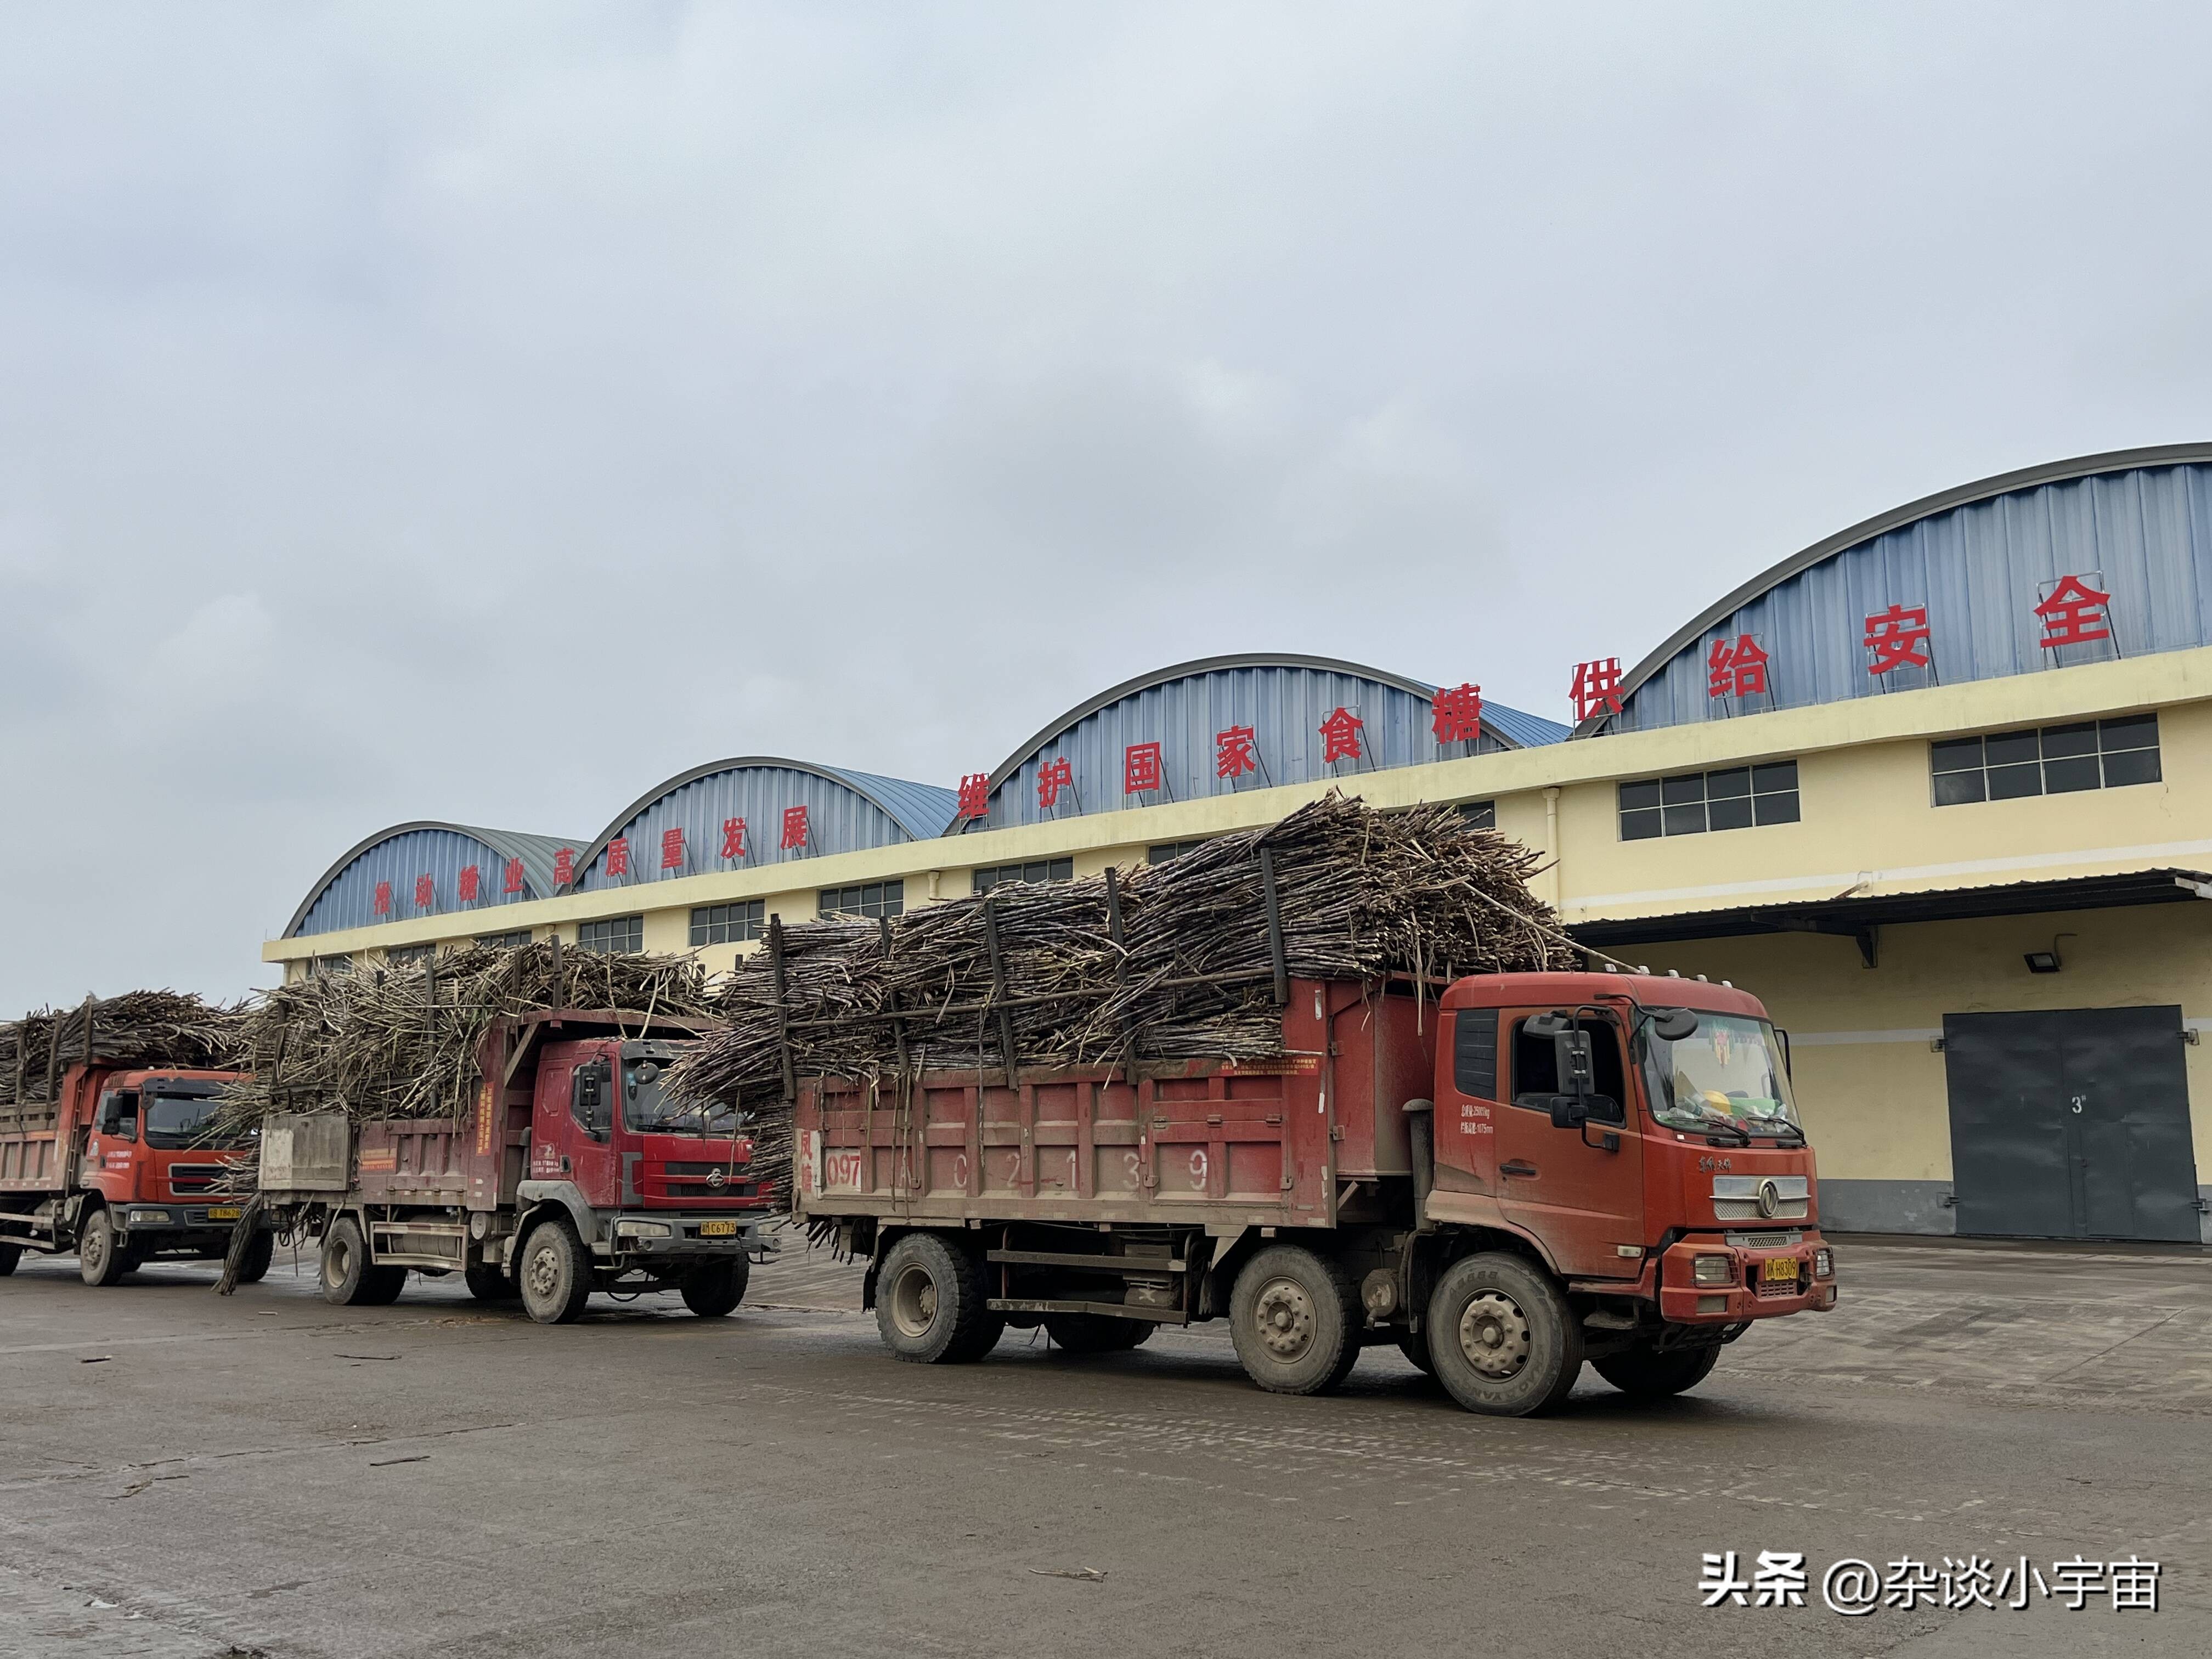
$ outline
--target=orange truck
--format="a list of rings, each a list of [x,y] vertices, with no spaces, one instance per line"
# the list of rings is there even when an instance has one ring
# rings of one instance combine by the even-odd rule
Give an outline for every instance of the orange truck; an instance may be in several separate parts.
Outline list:
[[[13,1103],[0,1106],[0,1276],[13,1273],[23,1251],[76,1255],[85,1283],[105,1287],[152,1260],[220,1261],[241,1213],[242,1200],[216,1190],[228,1155],[240,1147],[210,1143],[209,1128],[225,1087],[243,1075],[234,1072],[132,1066],[106,1060],[61,1067],[35,1100],[20,1076]],[[258,1230],[246,1243],[238,1278],[250,1283],[266,1274],[274,1237]]]
[[[796,1213],[870,1261],[864,1296],[892,1353],[920,1363],[975,1360],[1010,1326],[1042,1328],[1064,1348],[1089,1352],[1137,1346],[1158,1328],[1226,1317],[1243,1368],[1263,1389],[1299,1395],[1334,1388],[1368,1345],[1395,1344],[1472,1411],[1521,1416],[1562,1401],[1588,1362],[1613,1387],[1652,1397],[1694,1387],[1753,1323],[1836,1305],[1834,1260],[1819,1230],[1814,1164],[1791,1095],[1787,1043],[1755,997],[1725,984],[1638,974],[1558,972],[1471,976],[1444,986],[1289,981],[1282,995],[1283,1054],[1263,1061],[1143,1061],[1131,1066],[804,1078],[796,1083]]]

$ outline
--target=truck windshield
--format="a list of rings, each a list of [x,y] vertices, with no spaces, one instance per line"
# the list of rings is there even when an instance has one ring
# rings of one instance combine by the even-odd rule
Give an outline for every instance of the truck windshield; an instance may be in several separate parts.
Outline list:
[[[649,1059],[624,1061],[624,1126],[632,1133],[678,1133],[727,1136],[734,1126],[734,1113],[726,1105],[705,1107],[690,1103],[679,1103],[668,1098],[661,1085],[666,1065]]]
[[[1748,1018],[1698,1012],[1698,1030],[1692,1036],[1673,1042],[1646,1029],[1646,1073],[1654,1115],[1662,1125],[1697,1133],[1717,1130],[1754,1135],[1802,1138],[1778,1041],[1769,1022]]]
[[[211,1123],[222,1103],[219,1097],[149,1093],[145,1103],[143,1133],[145,1144],[154,1148],[173,1149],[215,1144],[208,1134]]]

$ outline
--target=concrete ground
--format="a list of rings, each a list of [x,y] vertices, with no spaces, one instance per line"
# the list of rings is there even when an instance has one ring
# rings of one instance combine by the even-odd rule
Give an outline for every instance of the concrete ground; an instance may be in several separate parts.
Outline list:
[[[2212,1261],[2204,1255],[1846,1243],[1843,1308],[1751,1332],[1697,1394],[1659,1407],[1633,1405],[1590,1376],[1559,1416],[1514,1422],[1466,1415],[1390,1349],[1370,1350],[1341,1395],[1285,1400],[1247,1384],[1219,1326],[1163,1334],[1135,1354],[1075,1360],[1017,1332],[981,1366],[923,1369],[884,1356],[847,1267],[792,1258],[762,1270],[736,1316],[704,1322],[666,1297],[595,1304],[580,1325],[552,1330],[471,1303],[453,1281],[418,1282],[391,1309],[334,1310],[287,1267],[224,1302],[204,1269],[156,1268],[106,1291],[84,1288],[72,1262],[27,1260],[0,1294],[0,1655],[204,1659],[210,1656],[898,1656],[1591,1655],[2202,1656],[2212,1648]],[[1820,1605],[1829,1565],[1972,1556],[2004,1566],[2134,1557],[2161,1563],[2158,1611],[1916,1607],[1844,1618]],[[1701,1556],[1802,1552],[1812,1571],[1808,1607],[1701,1608]]]

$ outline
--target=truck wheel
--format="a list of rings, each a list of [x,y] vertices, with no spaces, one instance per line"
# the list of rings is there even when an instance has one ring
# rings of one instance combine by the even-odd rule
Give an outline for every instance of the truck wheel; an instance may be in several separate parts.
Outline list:
[[[501,1304],[514,1301],[519,1293],[514,1280],[503,1267],[489,1263],[470,1264],[465,1270],[465,1282],[471,1295],[477,1301],[488,1304]]]
[[[126,1247],[114,1226],[109,1212],[102,1207],[93,1212],[82,1228],[78,1243],[81,1278],[87,1285],[103,1287],[114,1285],[133,1267]]]
[[[1131,1350],[1146,1343],[1157,1328],[1152,1322],[1087,1314],[1048,1315],[1042,1322],[1051,1342],[1071,1354],[1084,1355]]]
[[[702,1319],[726,1316],[739,1304],[749,1282],[750,1262],[742,1256],[734,1261],[708,1263],[692,1270],[679,1288],[683,1301],[690,1311]]]
[[[1432,1377],[1437,1375],[1437,1364],[1431,1352],[1427,1331],[1401,1332],[1396,1339],[1396,1344],[1404,1357],[1425,1374]]]
[[[246,1246],[234,1279],[234,1283],[244,1285],[258,1283],[265,1277],[272,1263],[275,1243],[275,1235],[266,1231],[254,1233]]]
[[[878,1277],[877,1314],[880,1338],[897,1358],[917,1363],[963,1363],[980,1358],[994,1346],[1005,1329],[1004,1316],[988,1311],[982,1273],[973,1256],[934,1233],[919,1232],[902,1236],[886,1253]]]
[[[1464,1257],[1444,1273],[1431,1298],[1426,1327],[1437,1376],[1457,1401],[1469,1411],[1518,1417],[1550,1410],[1566,1398],[1579,1374],[1583,1356],[1581,1330],[1562,1292],[1547,1275],[1517,1256],[1500,1252]]]
[[[1364,1309],[1352,1279],[1341,1265],[1301,1246],[1276,1244],[1256,1252],[1239,1272],[1231,1297],[1231,1318],[1235,1349],[1248,1376],[1261,1388],[1278,1393],[1307,1395],[1334,1389],[1347,1376],[1358,1359]]]
[[[1626,1395],[1644,1398],[1657,1398],[1678,1395],[1702,1382],[1716,1367],[1720,1353],[1720,1345],[1713,1345],[1660,1352],[1644,1345],[1591,1362],[1595,1370],[1607,1382]]]
[[[572,1323],[582,1315],[594,1285],[591,1261],[571,1224],[562,1216],[539,1222],[526,1237],[518,1259],[517,1278],[525,1309],[535,1322],[545,1324]]]
[[[15,1244],[0,1244],[0,1277],[11,1276],[15,1272],[21,1253],[21,1247]]]
[[[325,1229],[321,1243],[319,1270],[320,1294],[328,1304],[343,1306],[374,1305],[389,1302],[396,1293],[379,1296],[385,1287],[389,1271],[372,1265],[364,1234],[356,1220],[349,1216],[338,1218]]]

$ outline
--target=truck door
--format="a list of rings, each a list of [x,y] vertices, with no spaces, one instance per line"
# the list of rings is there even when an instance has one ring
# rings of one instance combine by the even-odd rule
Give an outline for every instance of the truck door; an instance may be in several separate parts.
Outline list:
[[[595,1208],[614,1208],[619,1206],[618,1164],[613,1144],[618,1103],[611,1060],[587,1052],[582,1054],[548,1055],[540,1066],[532,1115],[531,1175],[534,1180],[569,1180],[576,1185],[586,1202]]]
[[[1607,1121],[1595,1113],[1584,1128],[1553,1127],[1549,1097],[1559,1091],[1553,1039],[1525,1030],[1528,1018],[1555,1010],[1528,1008],[1504,1011],[1500,1018],[1500,1105],[1494,1117],[1499,1199],[1504,1216],[1542,1240],[1563,1273],[1575,1276],[1634,1279],[1640,1270],[1643,1245],[1642,1143],[1630,1095],[1621,1026],[1582,1017],[1592,1040],[1595,1091],[1612,1102]]]

